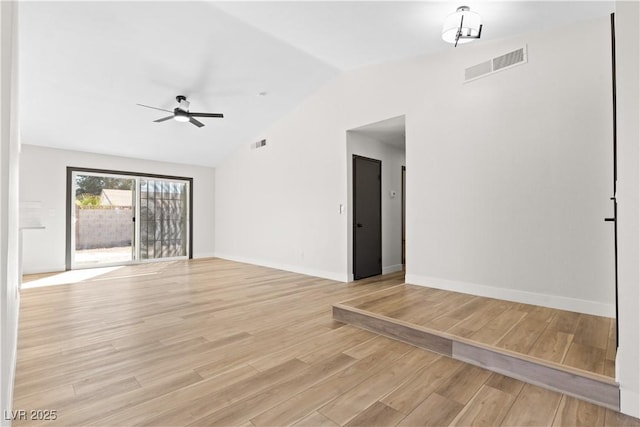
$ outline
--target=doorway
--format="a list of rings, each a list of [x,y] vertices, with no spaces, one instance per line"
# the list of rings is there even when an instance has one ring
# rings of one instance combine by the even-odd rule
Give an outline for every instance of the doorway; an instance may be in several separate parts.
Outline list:
[[[347,217],[345,222],[347,229],[347,252],[348,280],[356,280],[371,275],[403,273],[402,224],[402,203],[403,197],[401,167],[405,166],[406,157],[405,150],[405,116],[399,116],[352,129],[346,132],[347,195],[348,209],[340,208],[340,214],[345,213]],[[358,271],[359,257],[363,255],[359,247],[360,233],[364,233],[365,222],[356,219],[362,211],[356,199],[358,189],[355,181],[359,163],[353,157],[355,156],[377,162],[380,172],[372,172],[376,177],[374,190],[378,197],[374,210],[380,213],[380,232],[375,254],[370,254],[369,264],[377,263],[376,269],[371,268],[369,272]]]
[[[67,171],[67,233],[66,270],[130,264],[158,260],[192,258],[192,178],[166,176],[70,167]]]
[[[381,161],[353,154],[353,271],[355,280],[382,274],[382,221],[381,188],[382,172]]]

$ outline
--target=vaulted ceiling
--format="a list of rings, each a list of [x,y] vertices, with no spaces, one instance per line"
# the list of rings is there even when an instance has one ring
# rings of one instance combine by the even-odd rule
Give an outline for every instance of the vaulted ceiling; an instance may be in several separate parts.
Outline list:
[[[45,2],[23,2],[19,4],[20,112],[22,143],[131,157],[210,166],[217,165],[231,152],[258,139],[268,126],[342,71],[391,60],[434,53],[453,48],[439,39],[443,19],[459,5],[448,2],[268,2],[145,2]],[[474,1],[465,3],[483,16],[483,40],[507,37],[607,15],[614,10],[614,3],[593,1],[578,2]],[[225,113],[225,119],[202,119],[206,126],[201,128],[171,120],[157,124],[152,121],[168,114],[135,105],[140,103],[173,110],[176,95],[187,95],[193,111]],[[473,48],[473,43],[460,48]]]

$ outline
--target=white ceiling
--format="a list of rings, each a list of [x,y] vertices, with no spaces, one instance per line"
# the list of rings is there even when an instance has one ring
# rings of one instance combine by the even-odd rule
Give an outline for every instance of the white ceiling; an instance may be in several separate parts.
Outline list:
[[[437,52],[453,48],[440,40],[440,29],[445,16],[454,11],[458,3],[446,2],[113,2],[46,2],[20,2],[20,118],[23,143],[132,157],[213,166],[231,152],[260,138],[268,126],[342,71],[385,61]],[[606,15],[614,10],[614,2],[507,2],[475,1],[465,2],[483,17],[483,40],[506,37]],[[176,94],[188,95],[192,111],[225,113],[225,119],[201,119],[207,126],[200,128],[171,120],[161,123],[151,122],[167,113],[138,107],[136,102],[172,110]]]

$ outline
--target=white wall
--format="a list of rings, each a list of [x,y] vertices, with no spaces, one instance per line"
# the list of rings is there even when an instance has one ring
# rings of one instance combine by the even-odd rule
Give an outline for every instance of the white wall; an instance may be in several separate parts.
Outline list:
[[[252,151],[248,144],[224,162],[221,168],[216,167],[215,239],[216,255],[224,258],[264,265],[347,282],[347,260],[346,213],[340,215],[339,206],[346,203],[346,128],[336,125],[342,122],[341,108],[336,97],[336,84],[315,94],[284,119],[277,123],[258,139],[266,136],[267,146]]]
[[[17,3],[2,1],[0,5],[0,214],[0,357],[0,409],[2,413],[0,424],[3,426],[12,424],[10,420],[6,420],[4,415],[11,410],[16,359],[19,299],[18,278],[18,174],[20,145],[18,132],[17,77]]]
[[[608,18],[508,42],[496,49],[489,45],[452,59],[449,67],[436,67],[424,77],[439,82],[425,93],[422,114],[407,116],[407,166],[411,173],[408,185],[407,282],[608,316],[614,316],[614,253],[612,224],[603,222],[604,217],[612,216],[612,140],[610,43]],[[519,47],[528,45],[528,64],[462,85],[457,70]]]
[[[213,168],[151,161],[40,147],[26,144],[30,141],[24,141],[21,162],[20,201],[25,202],[41,201],[44,230],[32,230],[25,233],[23,243],[23,273],[60,271],[65,269],[66,203],[66,170],[68,166],[179,176],[193,178],[193,257],[201,257],[212,256],[214,252],[214,228],[213,224],[214,174]]]
[[[348,131],[347,136],[347,199],[348,203],[347,220],[348,230],[347,234],[348,244],[347,251],[348,257],[349,279],[353,281],[353,154],[371,158],[382,161],[382,198],[381,202],[382,216],[382,268],[383,274],[402,270],[402,197],[401,167],[405,165],[405,151],[356,131]],[[397,194],[394,199],[389,195],[392,189]]]
[[[404,114],[406,118],[407,189],[407,282],[598,314],[614,314],[613,235],[610,224],[602,220],[611,214],[612,157],[611,146],[611,78],[608,16],[598,20],[508,40],[472,43],[442,54],[383,64],[349,72],[326,86],[260,136],[268,138],[268,146],[259,150],[241,149],[216,169],[216,251],[218,255],[343,280],[349,279],[347,215],[339,215],[339,204],[348,205],[348,171],[344,160],[345,130]],[[463,69],[520,47],[528,44],[529,63],[467,84],[462,84]]]
[[[638,309],[640,305],[640,211],[639,207],[640,189],[640,152],[639,148],[640,136],[640,86],[639,43],[640,7],[638,2],[617,2],[615,15],[616,35],[618,141],[618,238],[619,260],[619,346],[616,363],[617,375],[621,390],[621,411],[640,418],[640,313]]]

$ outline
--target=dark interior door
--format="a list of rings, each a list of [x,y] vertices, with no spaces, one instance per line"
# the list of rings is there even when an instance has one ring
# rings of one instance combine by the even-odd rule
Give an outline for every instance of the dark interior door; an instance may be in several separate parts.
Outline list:
[[[353,204],[354,208],[353,215],[353,261],[354,280],[382,274],[381,201],[381,161],[354,155],[353,160]]]

